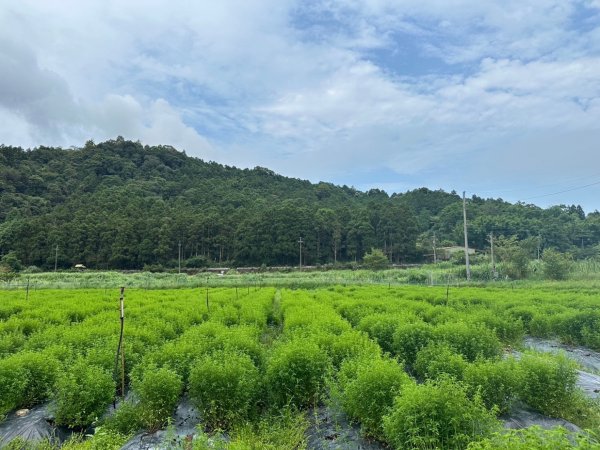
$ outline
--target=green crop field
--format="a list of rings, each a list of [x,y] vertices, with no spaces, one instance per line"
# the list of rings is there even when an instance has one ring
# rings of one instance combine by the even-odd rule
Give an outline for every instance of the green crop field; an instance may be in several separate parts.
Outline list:
[[[270,286],[256,275],[256,282],[226,286],[209,285],[199,277],[197,286],[174,289],[150,289],[143,281],[125,289],[124,366],[116,355],[120,332],[119,290],[115,287],[100,289],[30,289],[27,301],[23,287],[0,291],[0,414],[7,422],[17,409],[48,405],[55,426],[77,431],[68,442],[27,442],[21,439],[0,444],[13,449],[31,448],[118,449],[139,432],[165,430],[164,448],[308,449],[324,424],[319,422],[320,412],[326,411],[329,427],[338,427],[334,437],[343,433],[343,427],[360,427],[360,438],[378,448],[418,449],[449,448],[492,449],[599,448],[600,412],[598,400],[587,396],[577,387],[578,366],[566,356],[537,353],[523,349],[523,337],[532,335],[600,352],[600,300],[597,290],[575,282],[544,284],[475,286],[401,286],[383,282],[378,285],[335,285],[296,289]],[[502,422],[516,408],[524,407],[550,418],[562,418],[587,431],[571,433],[562,428],[503,431]],[[170,419],[181,401],[191,403],[201,418],[193,424],[194,436],[180,436]],[[125,393],[121,392],[122,374],[125,378]],[[348,442],[338,448],[354,448]],[[117,397],[117,410],[110,408]]]

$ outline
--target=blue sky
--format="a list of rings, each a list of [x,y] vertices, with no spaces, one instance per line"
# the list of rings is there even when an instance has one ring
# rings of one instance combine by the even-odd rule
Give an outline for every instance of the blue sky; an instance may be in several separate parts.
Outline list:
[[[395,193],[423,186],[537,204],[581,204],[588,212],[600,207],[600,158],[600,0],[508,0],[500,2],[423,0],[306,1],[274,0],[169,1],[0,1],[0,139],[3,143],[31,147],[39,145],[81,146],[87,139],[104,140],[120,135],[149,144],[169,144],[198,157],[240,167],[266,166],[282,174],[316,182],[321,180],[367,189],[376,187]]]

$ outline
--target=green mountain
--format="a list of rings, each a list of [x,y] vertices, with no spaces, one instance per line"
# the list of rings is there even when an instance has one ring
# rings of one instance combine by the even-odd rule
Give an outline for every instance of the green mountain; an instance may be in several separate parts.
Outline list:
[[[177,262],[180,243],[182,259],[186,265],[298,265],[299,237],[303,242],[303,265],[360,260],[370,248],[381,248],[393,262],[419,261],[430,252],[433,234],[440,243],[460,243],[462,239],[462,202],[456,194],[429,190],[424,188],[390,196],[377,188],[363,193],[353,188],[284,177],[264,168],[240,169],[189,157],[169,146],[150,147],[119,138],[98,144],[89,141],[80,150],[42,147],[31,150],[0,145],[0,255],[10,255],[26,266],[53,267],[58,245],[58,265],[65,268],[81,262],[92,268],[136,269],[148,265],[172,266]],[[575,251],[584,257],[600,240],[600,219],[597,213],[585,216],[581,208],[560,206],[547,209],[474,197],[469,200],[470,242],[475,248],[485,248],[489,232],[522,238],[534,237],[545,246]]]

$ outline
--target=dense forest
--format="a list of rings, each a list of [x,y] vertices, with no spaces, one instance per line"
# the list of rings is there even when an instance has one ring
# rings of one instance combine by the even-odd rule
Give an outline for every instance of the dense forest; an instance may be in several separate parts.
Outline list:
[[[462,243],[462,200],[457,194],[423,188],[391,196],[378,189],[362,192],[350,187],[283,177],[265,168],[241,169],[190,157],[169,146],[147,146],[120,138],[97,144],[89,140],[83,148],[66,149],[41,147],[32,150],[0,145],[0,255],[26,266],[53,269],[56,255],[59,268],[66,268],[80,262],[92,268],[139,269],[145,267],[175,267],[181,250],[183,265],[189,267],[209,265],[298,265],[300,238],[303,242],[303,264],[310,265],[359,261],[370,248],[379,248],[395,263],[427,260],[432,252],[434,237],[438,246],[455,245]],[[469,234],[470,247],[487,250],[489,234],[516,238],[533,254],[549,247],[572,254],[579,259],[596,255],[600,241],[600,215],[597,211],[586,215],[580,206],[556,206],[545,209],[523,203],[511,204],[499,199],[485,199],[474,196],[468,200]]]

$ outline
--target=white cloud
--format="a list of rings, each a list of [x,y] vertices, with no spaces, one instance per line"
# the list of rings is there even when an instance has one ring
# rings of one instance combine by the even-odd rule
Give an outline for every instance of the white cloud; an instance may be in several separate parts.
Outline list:
[[[228,0],[196,3],[149,1],[33,1],[10,2],[0,0],[0,70],[6,75],[0,86],[0,128],[5,142],[27,145],[43,144],[80,145],[88,138],[99,140],[119,135],[149,143],[171,144],[194,155],[238,165],[263,165],[302,178],[321,179],[350,175],[356,169],[388,167],[400,174],[421,174],[471,156],[492,158],[528,133],[561,129],[575,141],[600,129],[600,29],[590,18],[581,30],[574,18],[582,7],[599,8],[598,0],[510,0],[503,2],[424,0],[324,0],[307,3],[296,0]],[[561,158],[546,158],[549,172],[559,173]],[[419,72],[420,58],[431,64]],[[596,164],[600,157],[585,153]]]

